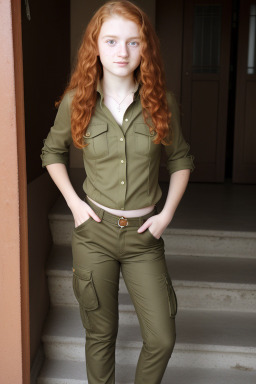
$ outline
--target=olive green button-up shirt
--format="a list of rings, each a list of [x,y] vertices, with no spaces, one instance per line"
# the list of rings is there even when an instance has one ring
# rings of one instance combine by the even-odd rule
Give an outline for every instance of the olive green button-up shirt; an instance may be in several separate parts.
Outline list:
[[[98,94],[96,106],[83,140],[90,145],[82,149],[86,178],[83,184],[83,189],[88,196],[99,203],[110,208],[129,210],[137,209],[156,204],[161,197],[162,192],[158,182],[158,178],[162,144],[153,144],[154,134],[150,133],[149,127],[144,122],[140,99],[139,90],[135,93],[133,101],[127,109],[124,115],[122,126],[118,124],[109,110],[103,102],[103,93],[99,83],[97,90]],[[66,93],[60,104],[54,123],[44,143],[41,156],[43,167],[53,163],[59,163],[68,164],[69,147],[72,141],[71,130],[71,110],[72,92]],[[168,93],[167,97],[172,116],[173,141],[171,145],[164,146],[167,156],[167,167],[169,174],[184,169],[194,169],[193,156],[189,154],[189,146],[185,141],[181,131],[178,106],[172,93]]]

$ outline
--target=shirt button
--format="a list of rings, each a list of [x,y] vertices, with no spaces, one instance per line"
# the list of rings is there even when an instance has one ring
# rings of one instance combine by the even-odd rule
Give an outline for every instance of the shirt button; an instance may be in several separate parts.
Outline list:
[[[126,117],[125,122],[128,122],[128,118],[127,119]]]
[[[90,132],[86,132],[85,136],[88,137],[90,136]]]
[[[120,138],[121,143],[124,139],[122,138]]]
[[[124,181],[121,181],[121,184],[124,185]]]
[[[124,160],[121,160],[121,163],[124,163]]]

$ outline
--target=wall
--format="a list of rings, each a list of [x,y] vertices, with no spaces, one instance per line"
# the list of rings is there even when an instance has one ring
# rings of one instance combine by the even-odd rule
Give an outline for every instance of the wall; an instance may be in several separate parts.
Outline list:
[[[167,88],[173,91],[179,103],[181,99],[181,82],[182,70],[183,28],[183,1],[177,0],[168,1],[164,0],[157,0],[156,5],[156,30],[160,40],[161,50],[164,62],[165,68]]]
[[[41,166],[40,152],[43,145],[43,140],[46,136],[54,120],[57,110],[54,105],[55,100],[61,95],[69,78],[70,62],[70,47],[69,0],[57,0],[53,1],[47,0],[42,1],[30,0],[29,3],[30,8],[31,20],[27,20],[25,2],[22,2],[22,31],[23,53],[24,79],[25,112],[26,132],[27,162],[27,177],[29,182],[36,178],[44,172]]]
[[[28,189],[27,199],[28,203],[28,225],[29,259],[30,322],[30,354],[32,367],[39,347],[42,330],[49,306],[49,299],[45,271],[45,265],[52,243],[47,216],[59,193],[56,187],[50,178],[46,170],[42,169],[40,155],[43,142],[53,124],[57,110],[54,105],[54,101],[62,94],[69,76],[70,68],[70,17],[69,0],[41,1],[29,0],[31,20],[27,18],[24,0],[22,4],[22,31],[25,105],[26,149]]]
[[[1,45],[0,66],[0,144],[0,209],[1,213],[0,228],[0,238],[1,242],[0,255],[0,306],[1,310],[0,325],[1,354],[0,365],[0,382],[6,384],[21,383],[23,377],[22,354],[22,335],[21,292],[20,259],[21,255],[20,234],[19,193],[18,157],[17,146],[17,113],[15,95],[15,82],[13,33],[11,1],[0,1],[0,41]]]

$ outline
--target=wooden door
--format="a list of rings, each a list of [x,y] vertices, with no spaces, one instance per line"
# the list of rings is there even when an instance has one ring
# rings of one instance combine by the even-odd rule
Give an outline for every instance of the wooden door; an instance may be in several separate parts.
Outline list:
[[[238,56],[237,65],[236,109],[235,114],[235,128],[234,145],[233,168],[233,182],[242,183],[256,183],[256,0],[244,0],[240,1],[239,22]]]
[[[195,156],[196,169],[191,176],[191,181],[210,182],[223,182],[225,173],[226,125],[227,127],[229,69],[232,8],[232,0],[184,0],[184,29],[183,50],[182,93],[181,99],[182,109],[181,117],[184,136],[191,145],[191,151]]]

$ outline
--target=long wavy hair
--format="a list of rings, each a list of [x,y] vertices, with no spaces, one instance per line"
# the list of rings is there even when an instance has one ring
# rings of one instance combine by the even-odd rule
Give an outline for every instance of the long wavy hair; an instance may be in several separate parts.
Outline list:
[[[85,147],[83,136],[85,133],[94,110],[97,98],[97,84],[103,75],[103,68],[97,53],[97,43],[102,24],[109,18],[116,15],[132,21],[138,25],[140,35],[141,61],[139,66],[134,72],[134,79],[140,86],[140,97],[142,106],[144,121],[149,127],[150,131],[155,130],[157,133],[153,142],[157,144],[162,143],[165,145],[170,144],[171,134],[169,127],[171,113],[168,108],[163,65],[160,54],[159,41],[147,15],[138,7],[132,3],[126,0],[119,1],[109,1],[99,8],[90,21],[85,31],[81,45],[78,51],[76,63],[68,84],[62,96],[55,104],[57,108],[66,92],[73,90],[75,91],[71,106],[71,127],[72,137],[74,144],[77,148],[81,148]]]

